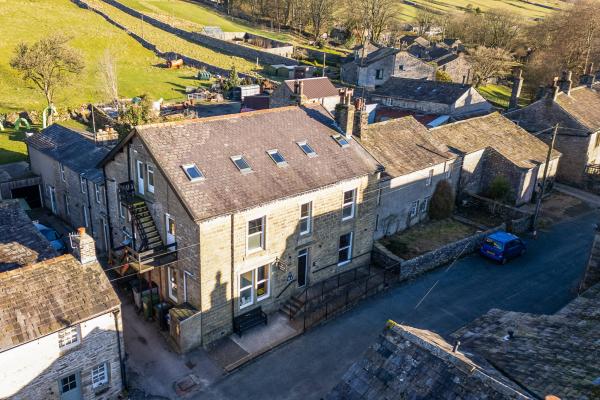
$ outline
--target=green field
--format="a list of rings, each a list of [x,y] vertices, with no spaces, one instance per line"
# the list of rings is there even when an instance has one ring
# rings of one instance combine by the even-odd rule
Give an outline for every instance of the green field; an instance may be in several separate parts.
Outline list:
[[[508,107],[512,89],[510,87],[499,85],[490,84],[477,88],[478,92],[487,100],[495,106],[504,108]],[[523,90],[518,102],[519,106],[523,107],[529,104],[530,99],[525,96]]]
[[[25,138],[25,131],[15,131],[11,129],[5,129],[5,131],[0,131],[0,164],[9,163],[26,160],[27,158],[27,148],[24,142]]]
[[[51,33],[56,32],[72,37],[70,45],[78,49],[84,56],[86,67],[82,75],[74,80],[68,87],[58,93],[57,107],[77,106],[90,101],[101,101],[104,97],[98,70],[98,62],[107,48],[115,55],[117,62],[120,96],[131,97],[147,92],[152,98],[183,99],[182,88],[192,85],[194,81],[189,79],[196,73],[193,69],[169,70],[162,67],[164,61],[145,49],[123,31],[109,24],[102,18],[93,12],[79,8],[68,0],[4,0],[0,8],[0,98],[0,112],[31,110],[41,111],[45,106],[43,96],[23,81],[9,65],[15,46],[21,41],[33,42]]]

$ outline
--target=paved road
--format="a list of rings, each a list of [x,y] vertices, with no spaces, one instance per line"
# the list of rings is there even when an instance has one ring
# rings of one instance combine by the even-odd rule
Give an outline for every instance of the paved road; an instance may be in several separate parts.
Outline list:
[[[554,313],[575,296],[575,290],[584,270],[593,237],[593,226],[600,217],[600,213],[594,212],[574,219],[554,225],[550,232],[542,232],[536,241],[530,241],[526,255],[503,266],[482,259],[476,255],[469,256],[456,263],[448,272],[443,268],[366,301],[353,310],[332,321],[305,334],[213,384],[207,393],[198,394],[195,399],[319,399],[330,390],[346,370],[376,338],[388,319],[445,334],[449,334],[492,308],[535,313]],[[438,283],[416,310],[415,305],[436,282]]]

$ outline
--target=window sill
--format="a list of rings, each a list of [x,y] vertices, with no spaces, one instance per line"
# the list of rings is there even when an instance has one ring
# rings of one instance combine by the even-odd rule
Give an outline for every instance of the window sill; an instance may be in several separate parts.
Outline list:
[[[252,303],[250,303],[242,305],[240,303],[239,308],[239,310],[241,310],[249,307],[255,304],[254,303],[253,301]]]
[[[349,261],[344,261],[340,263],[337,264],[338,267],[341,267],[347,265],[351,263],[351,260],[347,260]]]
[[[94,395],[97,396],[101,395],[105,393],[109,390],[110,386],[108,383],[107,383],[94,388],[93,389]]]
[[[342,218],[342,222],[344,222],[349,221],[354,219],[354,216],[352,216],[350,217]]]

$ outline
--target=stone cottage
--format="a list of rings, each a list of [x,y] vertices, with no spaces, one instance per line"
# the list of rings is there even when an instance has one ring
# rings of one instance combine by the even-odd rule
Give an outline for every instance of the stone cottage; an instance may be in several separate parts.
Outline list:
[[[385,168],[381,175],[377,202],[378,206],[376,220],[375,239],[395,233],[428,218],[429,203],[438,182],[446,180],[455,188],[460,176],[460,162],[457,155],[451,153],[446,146],[435,141],[424,126],[411,116],[367,125],[360,126],[361,110],[357,110],[357,123],[354,130],[361,143]]]
[[[301,107],[285,107],[188,121],[140,126],[108,154],[102,162],[106,177],[109,216],[114,241],[120,241],[124,232],[133,225],[119,212],[122,207],[132,210],[133,219],[143,219],[143,223],[135,225],[134,246],[141,252],[145,250],[144,230],[149,225],[167,248],[176,249],[177,260],[161,266],[155,262],[143,265],[144,277],[156,283],[163,299],[175,306],[171,311],[171,333],[182,352],[232,333],[233,318],[258,308],[266,312],[276,311],[292,295],[310,284],[369,262],[375,226],[375,202],[366,200],[376,193],[380,166],[358,143],[341,135],[329,113],[318,103]]]
[[[437,141],[444,144],[453,152],[463,158],[459,188],[459,192],[464,191],[475,193],[485,193],[495,178],[501,176],[506,178],[510,184],[515,205],[523,204],[535,199],[536,194],[541,191],[541,182],[543,175],[549,146],[497,112],[488,115],[473,118],[441,126],[430,130],[430,135]],[[548,171],[548,186],[554,180],[559,163],[560,153],[554,150],[551,156]]]
[[[302,97],[301,101],[305,104],[315,103],[320,104],[329,112],[333,112],[340,99],[339,91],[331,82],[328,77],[319,77],[315,78],[295,79],[286,80],[270,95],[270,107],[272,108],[299,104],[299,98]]]
[[[82,230],[72,239],[76,245],[76,255],[53,256],[49,243],[38,233],[16,202],[7,205],[3,201],[0,205],[0,228],[2,239],[0,246],[0,265],[13,264],[9,271],[0,269],[0,358],[0,399],[54,399],[58,400],[101,399],[115,399],[123,389],[124,357],[120,302],[95,255],[94,240]],[[12,232],[11,242],[5,241],[7,232]]]
[[[342,65],[341,70],[341,80],[346,83],[369,88],[373,88],[383,84],[391,77],[399,77],[413,79],[435,80],[435,75],[436,67],[424,61],[420,60],[409,53],[396,48],[384,47],[380,47],[370,44],[364,49],[364,53],[362,47],[355,50],[353,57]]]
[[[545,142],[550,144],[554,125],[560,124],[555,144],[556,148],[563,154],[557,174],[557,179],[570,184],[579,185],[584,185],[588,173],[594,172],[600,162],[600,82],[596,82],[595,75],[588,70],[588,74],[582,76],[581,86],[573,87],[570,73],[565,72],[560,80],[556,79],[543,97],[530,105],[521,109],[506,113],[505,116]]]
[[[391,108],[423,114],[456,118],[462,118],[475,115],[488,114],[493,107],[472,86],[448,82],[443,82],[408,79],[396,77],[392,77],[384,84],[369,93],[369,102],[378,104],[387,108]]]
[[[100,252],[107,252],[110,246],[108,221],[106,213],[106,196],[104,176],[101,168],[97,168],[98,162],[103,159],[114,145],[118,136],[115,131],[96,135],[55,124],[27,139],[27,144],[32,172],[41,178],[43,206],[72,226],[81,226],[86,228],[97,241],[97,247]]]

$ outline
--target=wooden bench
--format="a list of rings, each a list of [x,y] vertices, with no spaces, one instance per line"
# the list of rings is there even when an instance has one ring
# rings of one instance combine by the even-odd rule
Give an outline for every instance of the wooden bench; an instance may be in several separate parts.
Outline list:
[[[266,326],[267,322],[267,315],[263,312],[261,306],[251,310],[234,318],[234,332],[238,334],[238,336],[242,337],[242,332],[247,330],[253,327],[264,323]]]

